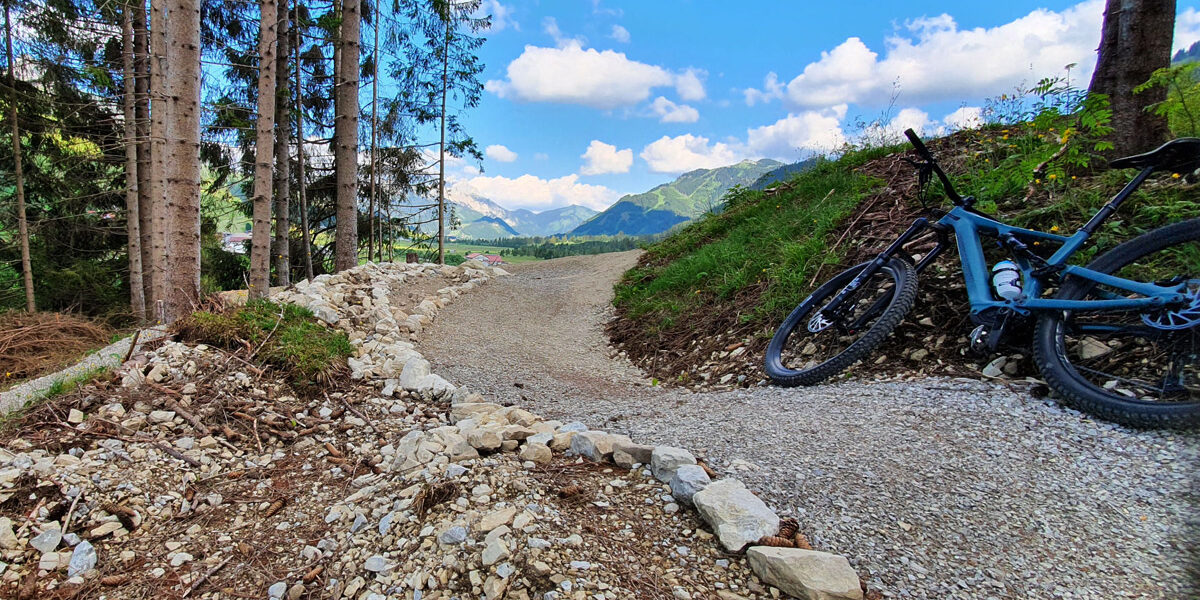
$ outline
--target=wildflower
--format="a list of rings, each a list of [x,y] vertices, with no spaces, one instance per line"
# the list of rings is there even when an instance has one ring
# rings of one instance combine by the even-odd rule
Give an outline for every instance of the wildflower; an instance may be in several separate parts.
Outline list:
[[[1041,179],[1039,178],[1037,179],[1035,179],[1035,184],[1039,184],[1041,183]]]
[[[1059,226],[1055,225],[1050,228],[1051,233],[1052,232],[1056,232],[1060,230]]]
[[[1002,139],[1006,140],[1009,139],[1009,134],[1008,136],[1007,134],[1003,136]]]
[[[1048,179],[1053,180],[1057,178],[1057,175],[1052,173],[1048,175]]]
[[[1075,176],[1071,176],[1072,181],[1073,180],[1075,180],[1078,178]]]
[[[1173,173],[1171,177],[1177,179],[1181,177],[1182,176],[1178,173]]]

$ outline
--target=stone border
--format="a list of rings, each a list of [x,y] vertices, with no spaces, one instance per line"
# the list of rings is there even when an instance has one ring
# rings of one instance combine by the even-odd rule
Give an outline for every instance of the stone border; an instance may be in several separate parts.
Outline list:
[[[766,538],[779,534],[782,520],[738,478],[713,479],[688,449],[637,444],[629,436],[590,430],[584,423],[547,421],[527,410],[486,402],[482,395],[454,385],[430,370],[430,365],[410,341],[399,338],[416,335],[452,299],[495,276],[508,275],[503,269],[369,263],[334,276],[276,295],[276,299],[304,305],[326,322],[347,331],[360,350],[350,363],[354,378],[374,381],[388,397],[400,389],[430,400],[451,399],[450,426],[412,431],[387,450],[384,467],[391,472],[408,472],[440,461],[454,463],[479,457],[481,452],[516,452],[519,458],[539,465],[551,462],[554,451],[600,463],[610,463],[628,469],[647,469],[646,474],[668,485],[678,504],[694,508],[727,552],[745,552],[753,572],[765,582],[795,597],[860,600],[864,597],[859,578],[844,556],[800,548],[759,545]],[[467,281],[438,290],[438,295],[425,298],[410,315],[391,308],[388,298],[392,286],[404,283],[411,271],[437,270],[442,275],[463,276]],[[348,297],[343,282],[358,284],[360,292],[369,286],[371,293]],[[356,299],[360,306],[346,301]]]

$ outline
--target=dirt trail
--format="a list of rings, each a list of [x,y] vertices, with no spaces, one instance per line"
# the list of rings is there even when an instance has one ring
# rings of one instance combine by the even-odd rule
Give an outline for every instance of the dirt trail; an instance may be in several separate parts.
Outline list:
[[[532,263],[512,268],[513,276],[497,279],[447,308],[422,336],[421,351],[446,378],[503,402],[511,401],[553,419],[584,421],[588,426],[632,435],[636,440],[681,446],[704,452],[713,466],[744,480],[782,514],[797,516],[815,547],[846,555],[871,587],[900,598],[1196,598],[1200,540],[1196,465],[1200,459],[1200,435],[1135,431],[1091,420],[1078,413],[995,384],[943,378],[891,383],[859,381],[801,389],[755,388],[731,392],[697,393],[653,387],[629,362],[610,358],[602,326],[611,316],[612,285],[638,258],[635,251]]]

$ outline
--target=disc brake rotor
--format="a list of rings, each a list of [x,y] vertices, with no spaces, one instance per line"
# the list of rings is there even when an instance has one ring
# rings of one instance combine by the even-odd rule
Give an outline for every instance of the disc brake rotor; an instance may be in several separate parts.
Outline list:
[[[1189,291],[1185,295],[1185,303],[1181,306],[1173,309],[1163,310],[1141,315],[1142,322],[1152,327],[1164,330],[1182,330],[1197,326],[1200,322],[1200,280],[1191,280],[1189,284]]]

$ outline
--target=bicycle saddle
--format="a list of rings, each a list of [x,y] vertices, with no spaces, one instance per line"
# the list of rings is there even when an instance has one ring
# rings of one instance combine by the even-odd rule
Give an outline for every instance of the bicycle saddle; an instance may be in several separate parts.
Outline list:
[[[1156,170],[1167,170],[1177,173],[1189,173],[1200,168],[1200,138],[1180,138],[1170,141],[1151,151],[1141,154],[1115,159],[1108,164],[1112,168],[1133,168],[1142,169],[1153,166]]]

